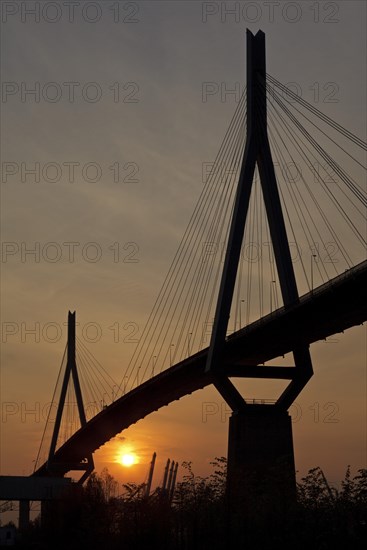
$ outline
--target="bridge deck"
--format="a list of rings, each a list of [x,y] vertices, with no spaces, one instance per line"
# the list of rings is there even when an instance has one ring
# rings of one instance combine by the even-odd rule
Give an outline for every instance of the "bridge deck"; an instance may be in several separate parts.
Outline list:
[[[225,362],[226,373],[230,376],[269,377],[269,372],[274,374],[272,378],[288,378],[275,367],[263,367],[263,363],[292,351],[300,344],[310,344],[367,321],[367,260],[341,275],[300,298],[299,302],[287,308],[281,308],[229,336],[226,343]],[[211,374],[204,373],[208,348],[184,360],[150,379],[117,400],[90,420],[85,427],[76,432],[70,439],[56,451],[55,460],[60,467],[57,473],[53,470],[53,475],[63,475],[70,470],[70,463],[78,463],[117,434],[151,413],[184,396],[212,384]],[[47,468],[45,463],[33,475],[47,475]]]

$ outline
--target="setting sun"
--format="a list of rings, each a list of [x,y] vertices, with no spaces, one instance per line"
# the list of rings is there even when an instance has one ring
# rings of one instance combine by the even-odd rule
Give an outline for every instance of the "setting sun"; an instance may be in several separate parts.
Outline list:
[[[120,455],[119,460],[120,464],[124,466],[129,467],[136,463],[136,457],[134,454],[130,453],[128,453]]]

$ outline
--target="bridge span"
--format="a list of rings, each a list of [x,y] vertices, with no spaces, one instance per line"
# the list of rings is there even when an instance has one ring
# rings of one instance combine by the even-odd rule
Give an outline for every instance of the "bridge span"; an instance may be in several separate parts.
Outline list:
[[[367,262],[366,260],[300,298],[298,302],[287,307],[283,307],[234,333],[226,338],[225,353],[223,360],[226,374],[235,377],[291,379],[294,367],[263,366],[263,363],[284,355],[303,345],[308,345],[355,326],[363,324],[367,319]],[[170,403],[207,386],[213,383],[213,373],[205,371],[208,347],[153,377],[117,400],[94,417],[56,451],[52,467],[52,476],[63,476],[72,469],[70,465],[75,463],[76,469],[92,453],[117,434],[151,413]],[[46,462],[32,474],[38,476],[49,475]]]

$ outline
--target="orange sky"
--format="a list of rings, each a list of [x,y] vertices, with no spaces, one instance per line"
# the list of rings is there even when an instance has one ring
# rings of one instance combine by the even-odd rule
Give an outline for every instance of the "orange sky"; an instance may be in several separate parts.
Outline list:
[[[267,57],[269,72],[285,83],[293,82],[302,91],[302,97],[358,135],[365,135],[365,2],[337,2],[334,16],[323,2],[317,22],[310,2],[296,3],[301,11],[299,20],[291,23],[286,1],[270,22],[264,1],[258,22],[213,14],[204,23],[201,2],[138,2],[137,24],[114,23],[104,1],[101,20],[92,25],[78,14],[71,24],[64,14],[59,23],[22,21],[20,12],[3,23],[3,80],[17,85],[2,104],[2,156],[17,172],[2,183],[2,240],[15,248],[2,260],[1,443],[1,474],[28,475],[32,471],[65,344],[67,310],[77,310],[79,337],[119,384],[136,344],[125,341],[132,325],[140,335],[201,190],[204,164],[214,159],[236,105],[235,96],[221,97],[220,91],[203,102],[203,83],[216,83],[219,89],[245,83],[245,28],[265,30],[268,42]],[[366,327],[357,327],[311,347],[315,374],[292,408],[296,468],[302,476],[310,467],[321,466],[331,483],[340,481],[349,463],[353,471],[366,465]],[[160,483],[167,458],[193,461],[195,474],[208,475],[212,458],[227,454],[228,409],[214,388],[207,388],[157,411],[120,435],[126,439],[109,442],[94,455],[98,471],[107,466],[120,482],[145,480],[153,451],[158,454],[154,484]],[[239,382],[244,396],[270,398],[279,387]],[[132,447],[140,462],[127,470],[115,462],[121,446]],[[59,101],[44,100],[42,93],[49,82],[57,82],[63,93]],[[95,82],[103,92],[99,102],[88,101],[82,91],[86,83]],[[53,183],[41,170],[50,162],[63,167],[61,180]],[[40,102],[31,95],[22,96],[22,82],[29,90],[36,81],[42,86]],[[89,162],[101,168],[101,181],[93,183],[85,171]],[[41,163],[40,181],[21,171]],[[117,162],[124,178],[139,170],[132,180],[113,182]],[[114,262],[117,242],[123,261],[130,252],[138,262]],[[77,82],[75,102],[70,100],[64,82]],[[63,252],[59,261],[49,260],[52,242]],[[97,243],[102,256],[96,261],[90,260],[95,249],[87,243]],[[73,262],[67,254],[69,242],[77,243]],[[326,101],[331,82],[338,101]],[[93,324],[101,329],[101,337],[93,344]],[[115,82],[119,83],[122,100],[114,101]],[[70,181],[69,163],[75,163],[75,181]],[[113,328],[120,327],[120,340],[115,343]],[[128,93],[138,101],[126,101]],[[92,333],[82,333],[90,325]]]

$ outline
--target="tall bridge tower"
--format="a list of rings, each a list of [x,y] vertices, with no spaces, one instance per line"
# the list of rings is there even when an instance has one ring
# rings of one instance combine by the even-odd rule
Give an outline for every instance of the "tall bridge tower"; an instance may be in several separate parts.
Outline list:
[[[247,29],[247,130],[246,141],[224,263],[206,369],[212,375],[214,384],[233,412],[230,419],[228,453],[228,497],[231,521],[235,523],[243,521],[244,514],[248,518],[261,520],[261,514],[268,516],[270,511],[279,506],[284,507],[295,501],[296,489],[291,420],[287,410],[313,374],[308,344],[302,341],[302,334],[294,344],[293,353],[295,368],[282,367],[268,368],[261,378],[279,378],[290,379],[290,384],[273,405],[247,403],[226,374],[223,358],[228,325],[243,237],[256,164],[259,172],[263,196],[274,252],[284,307],[291,308],[299,302],[299,298],[273,164],[268,137],[267,126],[265,51],[265,34],[260,30],[255,36]],[[261,502],[261,509],[256,505]]]

